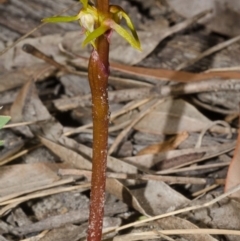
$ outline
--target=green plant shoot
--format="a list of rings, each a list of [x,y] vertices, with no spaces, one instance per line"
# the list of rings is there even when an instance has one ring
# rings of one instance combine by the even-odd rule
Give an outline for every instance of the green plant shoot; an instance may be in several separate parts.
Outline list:
[[[0,128],[1,130],[3,126],[7,124],[6,123],[12,118],[9,116],[0,116]],[[0,145],[1,147],[4,143],[4,141],[0,140]]]

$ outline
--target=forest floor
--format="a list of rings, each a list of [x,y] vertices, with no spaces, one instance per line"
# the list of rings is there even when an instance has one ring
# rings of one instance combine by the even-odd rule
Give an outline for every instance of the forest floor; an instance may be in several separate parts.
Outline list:
[[[239,16],[233,9],[239,6],[231,0],[227,8],[224,1],[218,4],[214,1],[193,1],[142,0],[115,1],[111,4],[120,4],[131,17],[138,31],[143,51],[138,53],[114,33],[111,40],[109,91],[111,118],[109,130],[109,148],[103,240],[121,240],[232,241],[239,241],[240,229],[239,179],[240,153],[238,145],[238,125],[240,94],[240,37]],[[87,59],[91,50],[90,46],[82,49],[81,42],[84,36],[77,22],[66,24],[41,24],[41,19],[58,14],[69,8],[64,14],[75,15],[81,7],[76,1],[62,0],[55,1],[43,0],[0,0],[0,97],[1,115],[11,115],[11,120],[0,132],[0,139],[5,141],[0,151],[0,241],[76,241],[86,239],[91,172],[92,138],[91,98],[87,75]]]

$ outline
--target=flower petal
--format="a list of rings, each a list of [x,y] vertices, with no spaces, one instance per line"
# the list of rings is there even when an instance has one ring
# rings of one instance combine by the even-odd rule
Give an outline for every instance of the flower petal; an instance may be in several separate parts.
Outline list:
[[[122,12],[122,16],[125,20],[127,24],[127,25],[131,31],[132,34],[136,41],[140,43],[137,33],[133,24],[131,20],[127,14],[125,13],[127,12],[122,11],[121,14]]]
[[[135,48],[141,51],[141,46],[139,41],[137,37],[137,39],[133,36],[126,30],[122,27],[113,21],[111,21],[111,28],[113,29],[128,42],[129,42],[130,45]]]
[[[84,46],[93,41],[97,38],[105,33],[106,31],[110,29],[109,27],[105,25],[102,25],[96,29],[92,32],[88,34],[87,35],[87,36],[84,41],[82,45]]]

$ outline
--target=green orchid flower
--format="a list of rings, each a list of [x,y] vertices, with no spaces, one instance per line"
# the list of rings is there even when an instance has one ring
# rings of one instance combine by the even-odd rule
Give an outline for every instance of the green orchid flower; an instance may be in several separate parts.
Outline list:
[[[141,45],[137,33],[131,20],[124,10],[121,7],[113,5],[110,6],[108,14],[104,14],[98,11],[97,8],[89,4],[88,5],[88,0],[80,0],[83,6],[77,15],[73,16],[59,16],[46,18],[41,21],[46,22],[53,23],[62,22],[66,22],[79,21],[80,25],[84,30],[86,37],[81,45],[85,46],[90,43],[96,49],[96,45],[95,41],[100,35],[106,34],[109,40],[112,30],[114,30],[122,37],[133,47],[141,51]],[[125,20],[127,25],[130,31],[130,32],[125,29],[119,24],[123,18]]]

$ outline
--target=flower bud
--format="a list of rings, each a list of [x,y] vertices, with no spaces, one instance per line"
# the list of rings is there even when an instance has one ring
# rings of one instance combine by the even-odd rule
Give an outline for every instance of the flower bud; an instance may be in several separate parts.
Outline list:
[[[93,16],[89,13],[84,13],[82,14],[81,15],[79,21],[81,26],[85,29],[89,31],[89,32],[93,32],[94,31],[94,27],[95,21]]]

